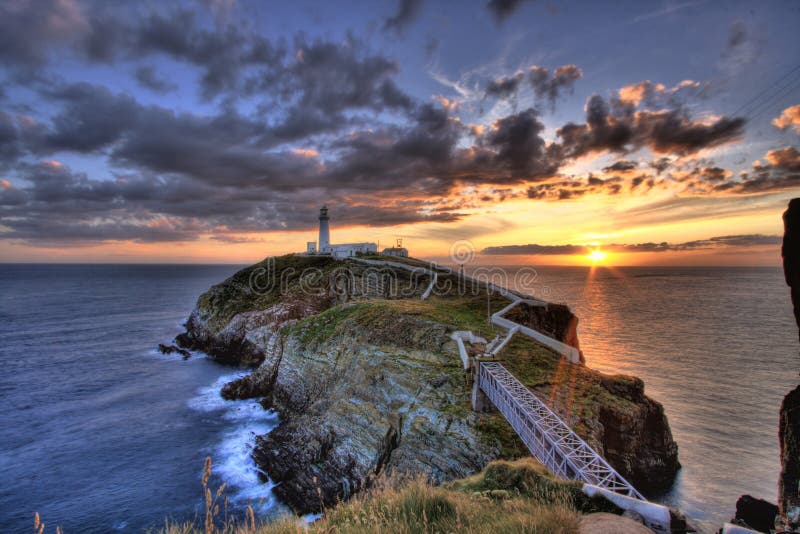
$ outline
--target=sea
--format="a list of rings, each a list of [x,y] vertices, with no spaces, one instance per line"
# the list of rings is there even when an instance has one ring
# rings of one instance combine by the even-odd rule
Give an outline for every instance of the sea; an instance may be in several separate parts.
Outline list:
[[[240,266],[150,265],[0,264],[0,532],[30,532],[36,512],[50,529],[59,524],[67,533],[136,532],[163,526],[165,521],[201,521],[204,513],[201,479],[204,458],[212,457],[212,491],[225,482],[229,514],[237,515],[250,504],[264,520],[287,511],[273,498],[270,482],[263,482],[249,455],[255,435],[266,433],[278,423],[277,416],[252,401],[224,402],[218,388],[246,371],[215,363],[200,352],[187,359],[157,352],[157,344],[171,342],[202,292],[235,272]],[[780,268],[640,267],[618,268],[528,267],[525,291],[550,301],[568,303],[580,318],[579,335],[588,366],[607,372],[638,375],[646,382],[646,393],[664,404],[683,466],[672,489],[655,499],[683,510],[707,533],[732,517],[737,498],[744,493],[776,502],[779,467],[778,411],[782,397],[799,382],[800,343]],[[506,269],[512,279],[517,267]]]

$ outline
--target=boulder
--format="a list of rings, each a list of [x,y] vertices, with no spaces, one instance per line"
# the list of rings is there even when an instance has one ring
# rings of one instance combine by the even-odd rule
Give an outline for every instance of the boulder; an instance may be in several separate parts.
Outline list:
[[[733,522],[761,532],[769,533],[772,528],[774,530],[775,518],[778,514],[778,506],[770,502],[747,495],[743,495],[736,501],[736,513]]]
[[[188,359],[191,355],[189,351],[176,346],[177,345],[172,345],[158,344],[158,350],[163,354],[167,355],[175,353],[180,354],[184,359]]]

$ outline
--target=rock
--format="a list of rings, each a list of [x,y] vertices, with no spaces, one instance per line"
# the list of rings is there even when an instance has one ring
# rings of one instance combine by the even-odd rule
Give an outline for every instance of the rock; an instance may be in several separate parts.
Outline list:
[[[770,502],[747,495],[743,495],[736,501],[736,511],[733,523],[742,525],[757,531],[768,533],[774,528],[775,523],[775,519],[778,514],[778,507]]]
[[[791,289],[791,298],[793,305],[794,313],[799,330],[798,336],[800,333],[800,197],[790,200],[787,210],[783,213],[784,230],[784,234],[781,252],[783,260],[783,264],[785,279],[787,284]]]
[[[653,532],[642,524],[632,519],[604,512],[600,512],[586,515],[581,518],[579,532],[581,534],[653,534]]]
[[[602,427],[599,449],[609,463],[640,490],[646,493],[662,491],[671,485],[680,466],[678,459],[678,447],[672,437],[668,421],[662,405],[639,392],[639,385],[643,383],[637,378],[630,382],[631,387],[623,390],[619,396],[634,401],[632,406],[622,407],[614,403],[598,407],[599,416],[598,421]]]
[[[189,358],[192,354],[187,350],[183,349],[173,345],[158,344],[158,349],[161,353],[166,355],[176,353],[182,355],[184,360]]]
[[[257,437],[252,456],[261,471],[276,483],[275,496],[299,513],[317,512],[353,495],[385,471],[421,475],[436,483],[472,475],[503,454],[526,454],[513,432],[498,414],[477,414],[470,409],[470,389],[465,383],[463,369],[450,334],[484,324],[486,295],[440,295],[432,302],[361,295],[353,289],[364,272],[358,262],[288,256],[275,259],[273,267],[283,282],[278,289],[263,290],[248,282],[266,262],[246,268],[202,295],[186,324],[187,332],[178,338],[182,345],[202,350],[225,363],[256,367],[251,374],[225,385],[220,394],[227,399],[260,398],[262,406],[276,410],[281,422],[269,434]],[[581,431],[620,472],[663,482],[677,471],[677,452],[662,406],[644,395],[644,385],[632,376],[603,379],[603,375],[584,366],[574,366],[586,379],[592,413],[584,418]],[[536,310],[536,320],[568,335],[576,320],[566,306],[553,306]],[[540,362],[553,372],[560,366],[560,358],[531,340]],[[310,288],[299,282],[310,277],[322,285]],[[408,271],[400,270],[398,277],[410,284]],[[301,276],[301,268],[313,269],[312,275]],[[446,288],[447,275],[441,274],[438,281]],[[452,298],[453,310],[447,308],[446,298]]]
[[[779,434],[781,457],[781,471],[779,479],[779,508],[782,521],[788,532],[800,532],[800,385],[784,397],[779,416]]]

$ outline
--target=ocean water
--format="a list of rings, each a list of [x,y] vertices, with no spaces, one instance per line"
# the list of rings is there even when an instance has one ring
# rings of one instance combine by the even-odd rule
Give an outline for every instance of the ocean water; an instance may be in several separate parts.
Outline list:
[[[232,513],[251,502],[262,511],[274,508],[269,485],[261,485],[248,451],[254,435],[266,432],[276,423],[276,417],[253,402],[226,403],[218,396],[220,386],[243,371],[218,365],[200,354],[186,361],[175,355],[162,355],[154,350],[158,342],[169,342],[177,333],[201,292],[235,272],[235,266],[0,265],[0,468],[0,532],[30,532],[34,513],[38,511],[50,530],[59,524],[68,532],[140,532],[145,528],[162,525],[166,517],[187,521],[203,514],[200,476],[205,456],[212,456],[214,476],[211,483],[215,489],[222,479],[228,482]]]
[[[707,532],[714,532],[734,515],[737,498],[744,493],[776,502],[779,470],[778,412],[783,396],[800,382],[800,346],[788,291],[781,268],[637,267],[624,268],[538,267],[527,291],[550,301],[569,304],[580,319],[579,337],[587,365],[604,372],[638,375],[645,381],[645,393],[664,404],[683,467],[671,491],[656,500],[678,507],[691,516]]]
[[[214,458],[212,487],[226,480],[233,513],[250,501],[264,517],[283,510],[272,498],[269,484],[261,484],[248,452],[254,437],[274,427],[277,418],[252,401],[224,402],[218,395],[219,387],[244,371],[216,364],[198,353],[189,360],[158,354],[153,348],[177,334],[200,293],[237,270],[232,266],[0,265],[0,445],[0,532],[28,532],[37,510],[48,525],[62,525],[69,532],[135,532],[162,524],[166,517],[187,521],[202,514],[200,474],[205,456]],[[777,412],[782,396],[798,382],[798,338],[780,269],[644,268],[599,269],[540,267],[526,290],[549,300],[569,303],[581,319],[579,332],[588,365],[604,371],[636,374],[645,380],[647,393],[665,405],[684,467],[673,489],[659,499],[681,508],[711,529],[732,515],[737,497],[743,493],[776,500],[778,468]]]

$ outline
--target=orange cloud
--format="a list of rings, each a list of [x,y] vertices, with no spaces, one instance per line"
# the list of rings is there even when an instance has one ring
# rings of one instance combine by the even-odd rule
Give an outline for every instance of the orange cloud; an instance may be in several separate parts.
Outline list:
[[[794,105],[784,110],[779,117],[775,118],[772,122],[773,125],[782,130],[786,130],[787,128],[792,127],[800,135],[800,105]]]
[[[658,92],[662,92],[667,88],[662,84],[653,84],[649,80],[629,85],[622,88],[618,92],[620,100],[625,103],[629,103],[637,106],[645,97],[648,93],[654,90]]]
[[[13,185],[7,180],[4,179],[0,180],[0,188],[7,189],[12,189],[13,187]]]
[[[298,155],[314,158],[319,156],[319,154],[316,150],[310,149],[293,149],[292,152]]]
[[[454,111],[458,108],[458,103],[451,99],[449,99],[441,95],[434,95],[432,98],[447,110]]]
[[[771,150],[764,156],[771,165],[791,170],[795,170],[800,169],[800,152],[793,147],[786,147],[781,149]]]

